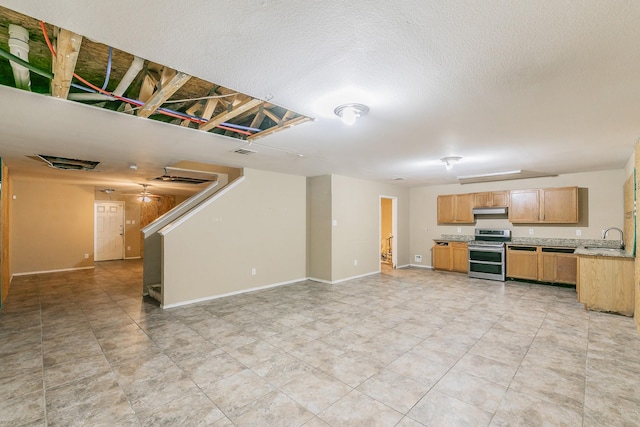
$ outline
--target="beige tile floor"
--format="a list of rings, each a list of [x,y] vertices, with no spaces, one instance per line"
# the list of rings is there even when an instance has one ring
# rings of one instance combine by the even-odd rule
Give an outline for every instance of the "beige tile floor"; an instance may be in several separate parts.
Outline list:
[[[0,316],[0,426],[142,425],[281,426],[466,426],[640,426],[640,340],[631,318],[584,311],[572,289],[513,282],[502,283],[467,278],[463,275],[418,269],[385,270],[380,274],[335,285],[305,282],[163,311],[153,301],[141,297],[141,265],[140,261],[97,262],[95,270],[20,277],[15,278]]]

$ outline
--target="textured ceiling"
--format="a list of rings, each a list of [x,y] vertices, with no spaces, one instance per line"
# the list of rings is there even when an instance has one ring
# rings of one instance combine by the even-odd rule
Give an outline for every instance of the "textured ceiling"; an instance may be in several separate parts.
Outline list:
[[[127,1],[70,1],[0,0],[0,5],[69,30],[118,49],[293,110],[318,120],[267,137],[252,144],[77,104],[0,86],[0,154],[18,174],[51,173],[25,157],[47,148],[51,154],[100,160],[104,168],[100,179],[121,182],[140,180],[161,173],[163,166],[183,159],[232,166],[243,166],[311,176],[331,173],[387,182],[402,176],[401,185],[423,185],[456,182],[456,176],[498,172],[519,169],[554,174],[623,168],[640,134],[640,10],[634,1],[569,0],[485,1],[314,1],[191,1],[185,4],[167,0]],[[368,104],[370,112],[351,127],[344,125],[333,113],[334,107],[347,101]],[[463,159],[447,172],[439,159],[453,154]],[[247,157],[232,153],[241,146],[258,152]],[[134,174],[127,168],[132,161],[140,167]],[[97,179],[86,173],[73,175],[85,179]]]

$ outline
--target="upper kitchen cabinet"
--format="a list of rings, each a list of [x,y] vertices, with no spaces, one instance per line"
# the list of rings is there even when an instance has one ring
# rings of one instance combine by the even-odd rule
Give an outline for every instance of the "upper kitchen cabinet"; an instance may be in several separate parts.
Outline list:
[[[478,208],[491,207],[509,207],[509,191],[493,191],[495,192],[490,192],[474,193],[474,207]]]
[[[509,221],[513,223],[578,223],[578,187],[562,187],[560,188],[553,188],[522,190],[511,190],[510,196]]]
[[[445,195],[439,195],[437,198],[437,219],[439,224],[461,223],[468,224],[473,224],[474,220],[473,211],[472,213],[474,199],[472,193],[467,194]]]

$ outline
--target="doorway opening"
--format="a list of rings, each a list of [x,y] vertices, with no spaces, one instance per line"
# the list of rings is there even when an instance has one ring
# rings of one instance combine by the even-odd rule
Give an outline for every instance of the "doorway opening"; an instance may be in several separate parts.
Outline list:
[[[381,267],[386,265],[396,269],[397,266],[397,206],[397,197],[380,196],[380,255]]]
[[[94,205],[94,247],[95,261],[117,260],[124,259],[124,202],[104,201],[96,201]]]

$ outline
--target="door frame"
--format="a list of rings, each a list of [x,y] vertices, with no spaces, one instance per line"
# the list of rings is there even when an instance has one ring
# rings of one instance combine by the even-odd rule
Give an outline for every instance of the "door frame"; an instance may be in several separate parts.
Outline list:
[[[381,227],[382,229],[382,199],[390,199],[392,202],[392,243],[391,247],[392,253],[392,268],[397,268],[398,249],[398,230],[397,226],[398,198],[393,196],[380,195],[378,204],[379,210],[378,232],[379,236],[378,241],[378,249],[377,247],[378,260],[380,257],[380,243],[383,237]]]
[[[94,261],[100,261],[95,259],[97,256],[97,239],[96,226],[97,222],[96,220],[97,214],[96,205],[101,204],[113,204],[117,205],[121,208],[122,218],[122,247],[121,260],[125,259],[125,244],[126,240],[125,213],[125,201],[99,200],[94,200]]]

